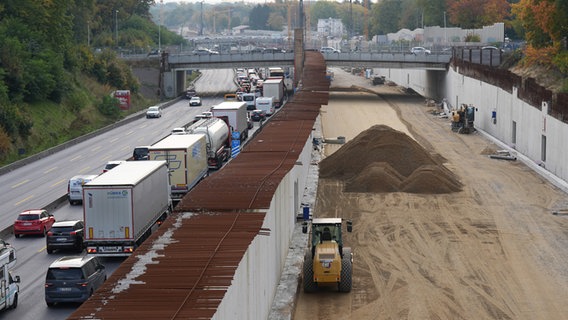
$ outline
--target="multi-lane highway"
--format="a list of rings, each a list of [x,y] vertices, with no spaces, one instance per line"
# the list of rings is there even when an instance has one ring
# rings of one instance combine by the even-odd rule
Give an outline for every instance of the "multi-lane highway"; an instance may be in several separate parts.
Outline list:
[[[77,174],[99,174],[107,160],[122,160],[130,157],[135,146],[150,145],[168,134],[172,128],[182,126],[192,121],[196,115],[207,110],[222,101],[222,95],[214,97],[204,97],[202,107],[189,107],[188,100],[180,100],[163,109],[161,118],[155,119],[140,118],[56,153],[0,176],[0,229],[9,228],[20,211],[27,209],[42,207],[66,194],[68,179]],[[19,302],[17,309],[0,312],[0,319],[64,319],[74,311],[78,305],[69,304],[47,309],[44,299],[44,283],[46,270],[53,261],[62,256],[76,254],[72,252],[55,253],[48,255],[45,250],[45,237],[28,236],[16,239],[12,235],[3,238],[16,248],[18,261],[13,273],[21,277]],[[78,205],[72,206],[65,202],[60,207],[52,211],[57,220],[82,219],[82,207]],[[103,259],[109,276],[120,264],[122,259]],[[234,76],[232,70],[218,70],[214,72],[230,77]],[[211,88],[207,90],[223,92],[223,88]],[[209,86],[219,85],[215,82],[210,82]],[[208,75],[205,79],[210,79]]]

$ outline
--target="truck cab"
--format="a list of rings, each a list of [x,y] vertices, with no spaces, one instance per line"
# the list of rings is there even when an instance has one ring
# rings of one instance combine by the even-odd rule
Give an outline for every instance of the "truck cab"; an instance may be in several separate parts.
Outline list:
[[[253,93],[243,93],[241,98],[243,102],[245,102],[247,105],[247,110],[255,110],[256,108],[256,95],[253,91]]]

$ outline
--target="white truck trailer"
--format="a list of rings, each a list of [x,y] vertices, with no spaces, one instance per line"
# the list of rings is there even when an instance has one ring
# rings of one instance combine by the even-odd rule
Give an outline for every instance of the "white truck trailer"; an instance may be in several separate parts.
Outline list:
[[[90,181],[83,186],[84,243],[87,249],[87,253],[103,256],[128,256],[163,222],[171,208],[168,179],[168,169],[165,161],[130,161],[120,165]]]
[[[0,247],[0,310],[4,310],[16,308],[18,303],[20,277],[16,276],[12,277],[11,269],[15,267],[16,261],[16,255],[15,248],[1,240]]]
[[[221,119],[213,117],[214,118],[203,119],[199,120],[187,128],[187,132],[194,134],[204,134],[206,138],[206,143],[208,167],[211,169],[220,169],[224,162],[229,160],[231,156],[231,137],[228,124]]]
[[[275,98],[271,96],[272,97],[258,97],[256,100],[256,108],[259,110],[263,110],[267,116],[271,116],[275,111]]]
[[[240,101],[225,101],[215,106],[211,110],[214,117],[223,119],[227,122],[231,129],[231,132],[239,132],[241,142],[244,141],[248,138],[248,132],[247,103]]]
[[[202,134],[182,134],[178,135],[170,135],[149,147],[149,160],[161,160],[166,161],[169,169],[170,179],[171,197],[173,201],[178,201],[203,178],[208,174],[208,167],[206,137]]]
[[[278,108],[283,105],[284,97],[284,88],[283,79],[275,79],[269,78],[263,82],[263,97],[274,97],[275,101],[275,107]]]

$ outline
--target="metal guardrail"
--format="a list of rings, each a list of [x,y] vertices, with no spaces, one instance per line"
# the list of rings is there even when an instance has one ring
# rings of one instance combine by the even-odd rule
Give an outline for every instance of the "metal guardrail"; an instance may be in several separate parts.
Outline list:
[[[407,53],[355,52],[349,52],[345,53],[327,53],[323,54],[328,66],[343,66],[364,65],[370,67],[416,68],[438,70],[445,70],[447,65],[451,59],[451,52],[419,55]],[[189,54],[168,54],[166,59],[166,64],[170,69],[199,68],[232,68],[236,65],[247,67],[266,67],[276,65],[281,65],[286,66],[294,64],[294,53],[245,53],[227,54],[195,55]]]

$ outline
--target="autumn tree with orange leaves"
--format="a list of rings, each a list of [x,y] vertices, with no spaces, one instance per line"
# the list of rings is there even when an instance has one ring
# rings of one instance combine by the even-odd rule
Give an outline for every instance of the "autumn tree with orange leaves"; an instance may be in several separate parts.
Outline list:
[[[568,0],[520,0],[518,3],[513,5],[513,12],[521,23],[525,33],[525,37],[528,45],[525,51],[525,62],[531,64],[555,65],[563,73],[568,73],[568,53],[567,48],[568,26]]]
[[[487,25],[490,25],[496,22],[503,21],[509,16],[510,4],[505,0],[447,0],[447,7],[449,15],[449,19],[452,24],[460,27],[466,29],[480,28]]]

